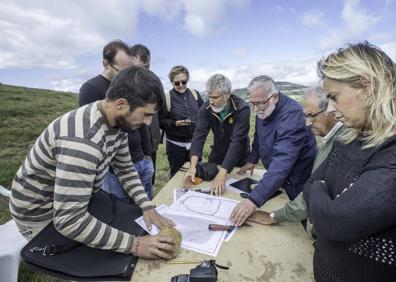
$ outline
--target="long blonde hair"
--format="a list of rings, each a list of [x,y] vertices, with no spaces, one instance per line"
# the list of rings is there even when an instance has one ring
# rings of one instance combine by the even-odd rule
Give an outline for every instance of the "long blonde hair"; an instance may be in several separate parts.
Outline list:
[[[346,48],[342,48],[318,62],[318,74],[322,79],[328,78],[345,83],[354,88],[366,88],[367,92],[366,103],[368,107],[368,124],[364,130],[351,129],[346,132],[342,139],[345,143],[349,143],[359,135],[364,142],[363,148],[373,147],[381,144],[392,136],[396,134],[396,66],[389,56],[377,47],[366,42],[363,43],[351,44]]]

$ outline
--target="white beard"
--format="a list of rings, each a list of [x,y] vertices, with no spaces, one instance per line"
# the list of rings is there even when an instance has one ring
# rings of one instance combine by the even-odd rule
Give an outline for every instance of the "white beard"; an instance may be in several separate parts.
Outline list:
[[[272,114],[275,109],[276,105],[277,104],[270,103],[266,110],[265,111],[256,113],[257,117],[262,120],[266,119],[266,118]]]
[[[222,105],[224,106],[219,107],[215,107],[211,106],[212,111],[216,113],[221,113],[219,112],[223,111],[226,106],[226,104]]]

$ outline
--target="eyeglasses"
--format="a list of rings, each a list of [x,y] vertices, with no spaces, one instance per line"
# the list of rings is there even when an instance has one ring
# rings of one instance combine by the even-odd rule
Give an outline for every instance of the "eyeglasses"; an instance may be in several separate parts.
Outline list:
[[[173,81],[173,82],[175,86],[179,86],[184,85],[184,87],[187,83],[187,80],[182,80],[180,81]]]
[[[317,116],[326,110],[326,108],[323,109],[318,112],[314,114],[304,114],[306,119],[309,120],[313,121],[314,120],[315,120]]]
[[[249,102],[250,107],[253,108],[258,107],[256,108],[261,108],[272,98],[274,94],[271,94],[265,101],[253,102]]]

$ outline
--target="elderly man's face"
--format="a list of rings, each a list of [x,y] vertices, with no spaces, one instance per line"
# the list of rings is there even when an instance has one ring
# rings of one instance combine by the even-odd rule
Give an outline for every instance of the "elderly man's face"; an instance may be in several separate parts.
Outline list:
[[[217,91],[214,91],[208,94],[208,99],[211,107],[214,112],[218,113],[222,111],[225,107],[227,104],[230,97],[230,95],[223,94]]]
[[[259,87],[259,88],[254,89],[249,92],[249,103],[251,107],[255,112],[258,118],[263,119],[267,118],[275,109],[276,104],[278,100],[278,94],[276,93],[266,93],[266,91],[263,87]]]
[[[317,136],[322,137],[326,136],[329,131],[335,126],[336,121],[333,115],[326,112],[326,109],[321,109],[319,106],[320,99],[315,95],[308,95],[304,100],[304,113],[306,117],[306,125],[312,130],[313,134]]]

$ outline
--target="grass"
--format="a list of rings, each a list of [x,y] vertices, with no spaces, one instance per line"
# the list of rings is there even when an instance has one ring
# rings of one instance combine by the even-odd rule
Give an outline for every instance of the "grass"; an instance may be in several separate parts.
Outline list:
[[[43,130],[46,128],[49,123],[59,116],[77,107],[78,103],[77,95],[70,93],[52,91],[48,90],[19,87],[0,84],[0,98],[2,102],[2,107],[0,107],[0,185],[6,187],[10,187],[13,178],[29,150]],[[157,160],[156,183],[154,189],[154,195],[164,186],[168,180],[168,176],[169,168],[166,156],[164,145],[160,144],[157,154]],[[56,281],[61,281],[45,275],[30,272],[22,265],[20,269],[19,277],[19,281],[33,282]],[[0,196],[0,225],[11,219],[8,207],[8,200]],[[207,159],[208,154],[213,137],[210,133],[204,148],[204,158]],[[251,141],[254,131],[254,117],[252,114],[250,131]]]

